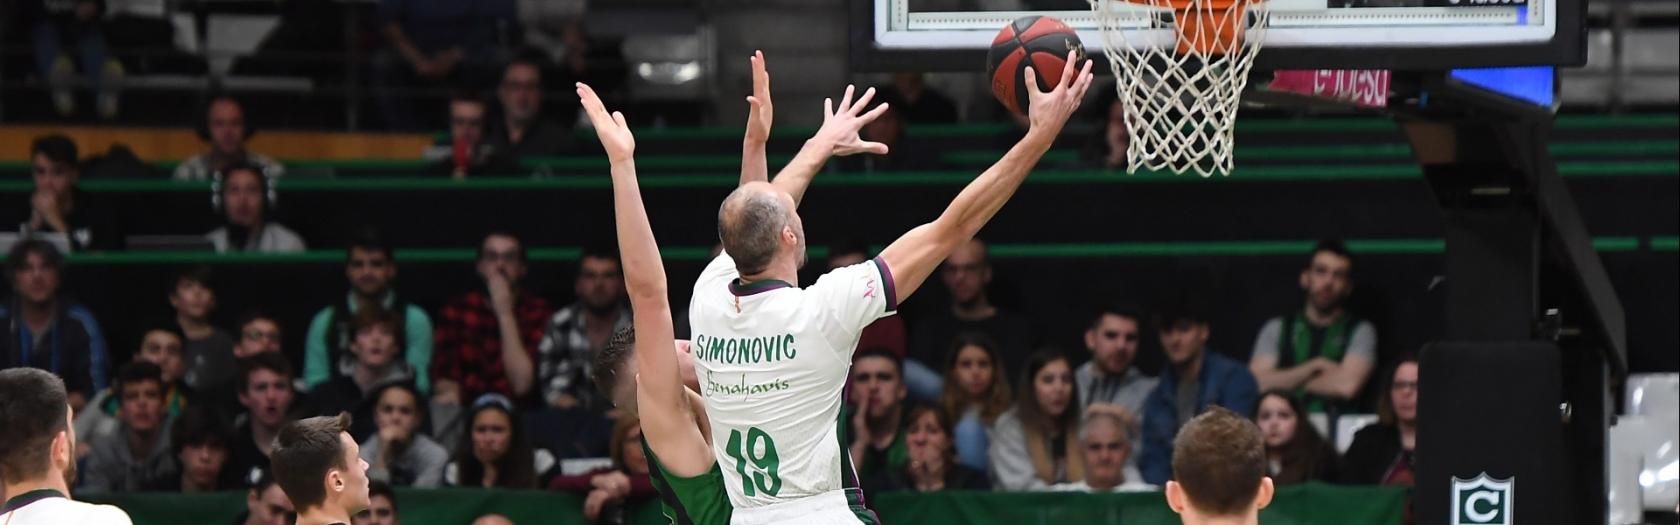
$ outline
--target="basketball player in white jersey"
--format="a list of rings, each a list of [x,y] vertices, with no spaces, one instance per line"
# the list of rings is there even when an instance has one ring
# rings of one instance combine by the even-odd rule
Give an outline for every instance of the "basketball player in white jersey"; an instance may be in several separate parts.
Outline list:
[[[0,478],[3,482],[4,507],[0,507],[0,525],[131,525],[131,520],[123,511],[113,506],[81,503],[69,499],[69,487],[74,481],[76,440],[70,417],[71,411],[63,380],[49,372],[32,368],[14,368],[0,371]]]
[[[1078,107],[1092,80],[1089,61],[1080,71],[1071,51],[1059,81],[1048,93],[1040,90],[1033,71],[1028,70],[1030,130],[1002,159],[964,188],[936,220],[909,230],[873,260],[829,272],[808,288],[798,288],[798,271],[805,260],[806,238],[796,209],[811,176],[785,171],[772,182],[752,181],[735,190],[719,208],[719,232],[725,252],[708,265],[696,282],[690,307],[694,357],[712,431],[712,442],[734,510],[733,524],[796,523],[807,525],[878,522],[864,503],[844,445],[841,393],[860,331],[877,318],[893,314],[900,299],[910,296],[954,249],[972,238],[1012,195]],[[825,112],[825,125],[838,119],[855,119],[871,94],[852,104],[850,88],[833,112]],[[799,153],[832,151],[831,139],[820,133]]]

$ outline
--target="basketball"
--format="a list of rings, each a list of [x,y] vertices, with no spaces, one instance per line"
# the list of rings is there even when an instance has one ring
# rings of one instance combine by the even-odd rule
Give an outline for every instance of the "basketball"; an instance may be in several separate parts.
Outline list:
[[[1028,65],[1034,68],[1042,90],[1048,91],[1056,85],[1064,67],[1068,50],[1076,50],[1081,64],[1085,57],[1084,48],[1077,34],[1061,20],[1047,16],[1026,16],[1016,20],[997,33],[988,52],[988,71],[994,96],[1013,113],[1025,115],[1029,105],[1028,91],[1024,81],[1024,70]]]

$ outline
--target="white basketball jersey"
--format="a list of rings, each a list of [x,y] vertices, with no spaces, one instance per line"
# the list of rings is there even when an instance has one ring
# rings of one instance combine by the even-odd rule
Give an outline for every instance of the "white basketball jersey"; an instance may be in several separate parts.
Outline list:
[[[879,259],[833,270],[805,290],[777,281],[740,285],[733,260],[726,253],[711,261],[696,283],[690,307],[694,357],[712,431],[714,449],[731,502],[738,509],[753,509],[845,489],[848,504],[861,504],[856,475],[841,437],[840,410],[851,359],[863,328],[897,309],[889,268]]]
[[[17,525],[132,525],[129,516],[119,508],[109,505],[97,505],[75,501],[61,497],[49,497],[34,501],[5,513],[0,513],[0,524]]]

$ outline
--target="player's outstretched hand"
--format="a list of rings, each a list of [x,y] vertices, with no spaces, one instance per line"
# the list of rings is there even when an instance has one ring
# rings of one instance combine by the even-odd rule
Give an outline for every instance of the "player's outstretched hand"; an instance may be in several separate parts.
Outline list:
[[[621,112],[608,113],[603,103],[593,89],[581,82],[575,85],[582,105],[611,162],[630,160],[633,156],[635,145],[633,136]]]
[[[824,121],[817,133],[817,138],[830,141],[835,155],[845,156],[860,153],[883,155],[888,153],[888,146],[881,143],[862,140],[858,133],[862,127],[873,121],[886,111],[888,105],[884,103],[867,112],[863,112],[875,93],[875,88],[869,88],[855,102],[852,98],[856,86],[848,85],[845,93],[838,106],[835,106],[832,99],[824,98]]]
[[[756,51],[754,55],[749,58],[752,71],[752,88],[753,94],[747,97],[747,101],[750,107],[747,126],[746,140],[759,143],[767,142],[771,131],[773,118],[773,107],[770,94],[770,79],[766,67],[763,51]]]
[[[1064,68],[1054,88],[1048,92],[1041,91],[1035,72],[1029,65],[1024,73],[1029,94],[1029,109],[1028,114],[1031,129],[1058,132],[1078,108],[1094,78],[1091,70],[1093,62],[1086,59],[1083,66],[1076,71],[1077,51],[1070,51],[1066,59]]]

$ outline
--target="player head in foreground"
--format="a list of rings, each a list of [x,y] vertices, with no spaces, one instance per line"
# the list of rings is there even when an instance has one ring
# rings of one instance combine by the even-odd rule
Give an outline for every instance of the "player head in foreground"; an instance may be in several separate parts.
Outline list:
[[[121,509],[107,505],[93,505],[68,500],[76,475],[75,452],[77,441],[71,422],[71,410],[65,385],[59,377],[40,369],[19,367],[0,371],[0,482],[0,497],[7,498],[0,510],[0,522],[12,525],[130,525],[130,519]]]
[[[1246,525],[1258,523],[1259,511],[1269,505],[1274,493],[1273,481],[1268,477],[1264,441],[1257,426],[1246,418],[1222,407],[1214,406],[1193,419],[1182,428],[1174,441],[1173,467],[1174,479],[1166,484],[1166,494],[1169,506],[1180,515],[1185,525]]]
[[[359,457],[359,447],[348,432],[351,422],[349,414],[341,413],[337,417],[321,416],[294,421],[281,428],[271,455],[274,476],[298,512],[297,525],[326,525],[350,522],[353,515],[367,508],[369,504],[369,481],[366,471],[369,465]]]

